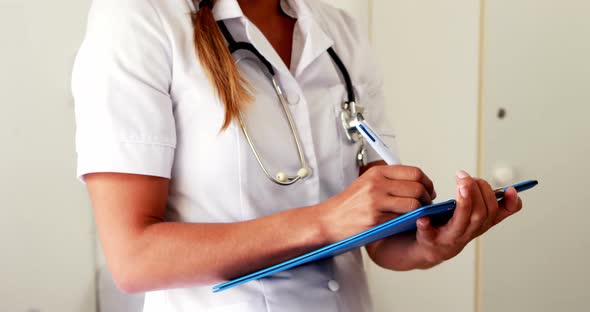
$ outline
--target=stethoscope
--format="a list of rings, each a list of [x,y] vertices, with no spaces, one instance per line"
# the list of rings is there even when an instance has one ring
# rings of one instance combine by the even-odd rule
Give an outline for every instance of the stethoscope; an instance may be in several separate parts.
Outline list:
[[[243,133],[259,165],[267,177],[272,181],[280,185],[290,185],[311,175],[312,171],[305,158],[303,147],[291,113],[281,87],[275,78],[275,71],[270,63],[251,43],[245,42],[236,42],[223,21],[218,21],[219,28],[229,45],[228,48],[233,55],[236,51],[243,50],[250,52],[260,62],[254,62],[258,64],[262,63],[265,74],[270,80],[285,113],[296,146],[300,164],[300,168],[295,175],[290,175],[281,170],[273,176],[268,170],[249,133],[243,117],[240,113],[238,120]],[[362,115],[364,107],[356,103],[356,97],[354,93],[352,81],[346,68],[341,60],[331,46],[327,51],[333,61],[340,72],[346,84],[347,99],[341,106],[340,120],[343,128],[346,140],[351,144],[360,143],[356,156],[356,161],[358,166],[364,166],[367,162],[367,152],[364,139],[355,126],[358,122],[363,119]],[[244,56],[237,59],[236,64],[251,60],[251,57]],[[203,5],[210,5],[210,1],[200,1],[199,8]]]

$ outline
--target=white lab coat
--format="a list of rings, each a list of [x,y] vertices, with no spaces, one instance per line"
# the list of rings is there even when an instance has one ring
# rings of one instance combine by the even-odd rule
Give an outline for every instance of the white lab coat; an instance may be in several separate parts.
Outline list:
[[[224,109],[207,79],[195,54],[192,26],[189,13],[194,9],[190,0],[93,0],[86,36],[76,60],[73,77],[77,130],[78,176],[93,172],[121,172],[171,178],[166,218],[171,221],[192,222],[233,222],[257,218],[288,209],[316,204],[344,190],[359,175],[355,157],[358,146],[346,143],[339,119],[340,106],[346,97],[344,82],[325,49],[332,45],[351,74],[358,101],[366,106],[366,117],[381,134],[392,134],[385,119],[381,82],[376,74],[365,36],[348,15],[319,1],[285,0],[280,3],[286,13],[298,19],[294,35],[292,65],[288,68],[259,30],[243,14],[236,0],[217,0],[213,13],[217,20],[224,20],[236,40],[251,42],[272,64],[282,85],[304,148],[305,156],[313,172],[312,176],[291,186],[277,186],[263,174],[238,125],[234,122],[225,132],[219,132],[224,116]],[[147,293],[144,312],[214,311],[370,311],[371,307],[361,255],[358,250],[337,257],[303,266],[214,295],[209,285]],[[247,63],[240,66],[255,90],[256,101],[245,111],[246,121],[257,148],[272,173],[283,170],[294,175],[300,166],[292,136],[281,107],[268,80]],[[378,156],[369,148],[370,161],[379,160]],[[243,237],[245,241],[257,237]]]

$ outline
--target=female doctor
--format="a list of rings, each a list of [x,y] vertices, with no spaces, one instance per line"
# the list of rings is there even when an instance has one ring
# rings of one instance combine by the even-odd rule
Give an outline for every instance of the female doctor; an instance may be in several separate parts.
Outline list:
[[[303,266],[217,294],[212,294],[210,285],[254,271],[342,239],[432,202],[436,195],[432,182],[420,169],[408,166],[388,166],[370,149],[344,129],[342,119],[357,109],[384,136],[390,132],[384,116],[383,90],[370,55],[367,41],[350,16],[319,1],[291,0],[225,0],[193,2],[185,0],[94,0],[85,39],[76,60],[73,77],[73,91],[76,103],[78,176],[87,184],[105,256],[118,286],[126,292],[147,292],[144,311],[371,311],[370,303],[360,250]],[[418,231],[380,241],[366,248],[373,262],[390,270],[428,269],[458,254],[466,244],[521,208],[521,202],[513,188],[507,192],[504,203],[499,207],[489,184],[460,171],[457,175],[457,210],[448,225],[433,228],[427,218],[418,220]],[[349,89],[345,76],[349,75],[353,90]],[[359,106],[350,103],[352,96]]]

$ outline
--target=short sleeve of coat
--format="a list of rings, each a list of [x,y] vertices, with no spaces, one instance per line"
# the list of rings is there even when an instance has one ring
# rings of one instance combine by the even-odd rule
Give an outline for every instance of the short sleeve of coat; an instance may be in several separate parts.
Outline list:
[[[72,79],[72,90],[75,101],[77,176],[82,180],[86,173],[109,172],[140,174],[170,178],[176,143],[176,134],[172,102],[169,92],[171,81],[171,56],[170,45],[157,11],[148,0],[94,0],[89,16],[86,34],[75,61]]]

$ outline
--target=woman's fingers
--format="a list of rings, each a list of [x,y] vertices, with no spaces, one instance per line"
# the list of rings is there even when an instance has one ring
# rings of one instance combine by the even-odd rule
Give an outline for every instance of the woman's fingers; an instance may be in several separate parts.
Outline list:
[[[442,233],[444,233],[445,238],[449,240],[449,241],[453,241],[463,236],[466,231],[468,226],[470,223],[472,209],[471,196],[469,193],[469,189],[464,185],[458,183],[456,192],[457,204],[455,210],[451,219],[447,224],[442,227]]]
[[[522,209],[522,201],[519,197],[517,191],[512,187],[508,188],[504,194],[504,198],[499,206],[498,212],[493,223],[494,225],[499,223],[508,217],[514,214]]]
[[[379,210],[383,212],[394,213],[399,215],[410,212],[419,208],[423,205],[421,203],[417,198],[402,197],[384,196],[381,198],[377,199],[379,202]]]
[[[416,224],[417,228],[417,238],[421,243],[425,243],[428,245],[434,245],[437,235],[437,229],[432,226],[428,217],[424,217],[417,220]]]
[[[419,200],[422,205],[428,205],[432,203],[432,198],[430,194],[421,182],[409,181],[390,180],[386,179],[383,181],[383,185],[386,191],[390,196],[399,197],[415,198],[415,199]]]
[[[463,171],[461,171],[457,174],[458,182],[461,186],[465,186],[468,190],[471,201],[472,206],[472,210],[468,226],[464,234],[467,238],[469,240],[476,236],[480,231],[487,217],[488,210],[485,202],[483,198],[482,194],[476,181]]]
[[[383,166],[375,168],[386,178],[392,180],[412,181],[421,183],[424,187],[428,193],[431,199],[435,197],[436,193],[435,194],[433,183],[427,175],[420,169],[416,167],[407,166],[399,165],[394,166]]]
[[[451,258],[460,252],[467,243],[483,233],[493,226],[521,209],[522,202],[513,187],[507,190],[503,201],[499,206],[494,192],[486,181],[470,177],[466,172],[458,172],[457,177],[457,205],[453,216],[447,224],[441,227],[433,227],[428,218],[421,218],[416,221],[417,231],[416,238],[418,246],[422,248],[424,259],[430,263],[438,263],[443,260]]]
[[[484,222],[480,232],[478,236],[484,233],[488,230],[495,224],[494,222],[498,213],[499,208],[497,199],[495,193],[491,187],[488,182],[482,179],[476,179],[477,183],[487,208],[487,216]]]

